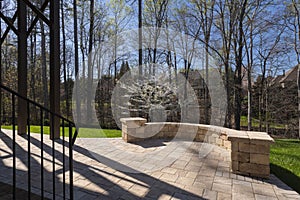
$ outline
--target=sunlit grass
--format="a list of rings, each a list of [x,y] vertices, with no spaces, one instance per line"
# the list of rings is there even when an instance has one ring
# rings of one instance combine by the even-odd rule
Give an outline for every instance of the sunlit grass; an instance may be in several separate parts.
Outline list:
[[[121,130],[109,129],[104,129],[86,128],[80,128],[79,130],[78,137],[85,138],[103,138],[107,137],[108,138],[121,137]],[[41,133],[41,127],[39,126],[30,126],[30,132],[33,133]],[[46,134],[50,134],[50,130],[49,126],[44,126],[43,129],[43,133]],[[69,128],[67,127],[64,128],[65,132],[65,136],[68,137],[69,135]],[[12,130],[12,126],[2,126],[2,129],[5,129]],[[62,136],[63,133],[63,128],[61,126],[60,130]],[[72,132],[74,135],[75,128],[73,128]]]
[[[296,139],[277,139],[275,144],[271,145],[270,156],[271,170],[274,174],[299,193],[300,193],[300,186],[299,188],[300,182],[300,140]]]
[[[247,127],[248,125],[248,120],[247,116],[241,116],[241,121],[240,119],[241,126]],[[280,129],[281,128],[285,128],[284,125],[280,124],[271,123],[270,126],[270,128],[276,128]],[[259,127],[259,120],[254,118],[252,118],[252,127]],[[265,123],[263,121],[262,127],[265,127]]]

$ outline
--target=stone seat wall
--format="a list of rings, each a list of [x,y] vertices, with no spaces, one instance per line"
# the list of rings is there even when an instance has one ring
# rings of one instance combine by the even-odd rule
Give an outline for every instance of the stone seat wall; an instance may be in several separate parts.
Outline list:
[[[185,123],[163,122],[155,122],[147,123],[146,119],[137,117],[133,118],[121,118],[122,126],[122,137],[125,142],[136,142],[151,139],[167,139],[190,140],[198,142],[204,142],[216,145],[231,151],[231,168],[233,173],[257,177],[268,178],[270,173],[269,158],[270,148],[270,144],[274,142],[274,141],[267,133],[263,132],[239,131],[222,127],[209,125]]]

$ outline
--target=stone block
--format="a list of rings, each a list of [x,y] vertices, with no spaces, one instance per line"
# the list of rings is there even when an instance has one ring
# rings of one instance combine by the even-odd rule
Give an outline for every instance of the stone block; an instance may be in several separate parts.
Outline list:
[[[238,152],[239,150],[239,143],[237,142],[231,142],[231,148],[232,152]],[[228,141],[224,141],[224,145],[225,147],[225,142],[226,142]]]
[[[247,143],[240,142],[239,144],[238,142],[238,147],[240,152],[248,152],[249,154],[250,150],[250,145],[251,144]]]
[[[265,154],[269,154],[270,150],[270,143],[266,142],[268,143],[262,144],[250,144],[250,153],[254,153]]]
[[[269,154],[255,154],[251,153],[250,156],[250,163],[260,164],[265,165],[269,165]]]
[[[209,136],[208,139],[208,143],[211,144],[216,144],[216,138],[212,136]]]
[[[158,133],[161,129],[163,126],[162,124],[161,126],[156,124],[153,124],[149,126],[152,128],[150,128],[153,134],[156,133]]]
[[[147,120],[143,118],[137,117],[133,117],[131,118],[121,118],[120,121],[123,122],[121,123],[126,125],[130,128],[136,128],[141,126],[145,126],[143,125],[145,124]]]
[[[269,165],[265,165],[250,163],[239,163],[239,172],[249,173],[250,174],[254,174],[258,177],[269,176],[270,170],[270,169]]]
[[[232,161],[231,164],[231,169],[234,173],[235,172],[239,171],[239,162],[237,161]]]
[[[136,136],[136,128],[127,128],[127,135]]]
[[[204,135],[208,134],[207,133],[207,130],[201,129],[201,127],[198,127],[197,134]]]
[[[159,132],[155,135],[155,139],[156,138],[162,139],[165,138],[165,132],[159,131],[161,132]]]
[[[144,131],[145,135],[153,135],[152,132],[151,127],[149,126],[145,126],[145,127]]]
[[[174,132],[169,132],[169,136],[173,138],[174,137],[176,136],[177,132],[178,131]]]
[[[124,133],[122,130],[122,139],[127,142],[127,133]]]
[[[229,130],[227,134],[228,136],[228,140],[231,141],[240,142],[249,143],[250,140],[248,134],[244,131],[230,130],[230,132]]]
[[[168,126],[168,130],[171,132],[177,132],[178,130],[178,128],[179,126],[175,124],[171,124]]]
[[[231,149],[231,141],[224,141],[224,147],[227,149]]]
[[[181,131],[183,131],[189,133],[197,133],[198,129],[198,127],[194,124],[180,124],[179,129]]]
[[[161,127],[160,131],[167,132],[169,131],[169,125],[165,125]]]
[[[122,123],[122,130],[127,130],[128,126],[127,128],[127,125]]]
[[[232,151],[231,156],[232,161],[238,161],[244,163],[248,163],[250,160],[250,155],[249,153],[237,152],[233,152]]]
[[[195,138],[195,141],[199,142],[203,142],[205,137],[205,135],[203,135],[197,134]]]
[[[219,138],[216,138],[216,144],[219,146],[223,146],[223,140]]]
[[[138,129],[137,127],[135,131],[137,135],[144,136],[145,132],[145,127],[139,127]]]
[[[261,143],[264,144],[265,142],[272,143],[274,142],[273,138],[271,137],[270,136],[268,133],[264,132],[255,132],[249,131],[247,132],[251,141],[252,143],[252,141],[256,143],[261,144]]]
[[[247,176],[248,176],[251,174],[249,173],[239,171],[235,173],[238,175]]]
[[[178,132],[174,135],[176,135],[176,138],[186,140],[193,140],[195,136],[195,134],[187,132]]]
[[[221,139],[226,140],[228,139],[227,135],[225,134],[221,134],[220,137]]]

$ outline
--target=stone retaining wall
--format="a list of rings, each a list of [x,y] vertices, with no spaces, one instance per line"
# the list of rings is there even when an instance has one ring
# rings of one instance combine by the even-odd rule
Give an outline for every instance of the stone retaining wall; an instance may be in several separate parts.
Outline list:
[[[216,145],[228,150],[231,150],[231,168],[233,173],[257,177],[268,178],[270,173],[269,160],[270,144],[274,142],[274,141],[267,133],[261,132],[239,131],[222,127],[209,125],[185,123],[163,122],[155,122],[147,123],[146,119],[137,117],[132,118],[121,118],[122,126],[122,137],[125,142],[135,142],[150,139],[169,139],[188,140],[207,143]]]

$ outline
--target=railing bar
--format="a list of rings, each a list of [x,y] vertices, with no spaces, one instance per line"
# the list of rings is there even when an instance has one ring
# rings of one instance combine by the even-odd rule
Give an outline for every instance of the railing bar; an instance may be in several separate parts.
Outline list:
[[[52,168],[53,174],[52,172],[53,186],[53,200],[55,200],[55,184],[56,186],[55,181],[55,143],[54,132],[54,128],[51,128],[52,140],[52,164],[53,170]],[[50,127],[54,127],[54,116],[51,112],[51,124],[52,126]]]
[[[73,122],[66,118],[62,116],[61,115],[54,112],[38,103],[27,98],[21,95],[15,91],[7,87],[0,83],[0,88],[1,88],[14,95],[21,99],[22,99],[39,108],[42,109],[50,114],[51,114],[59,118],[64,120],[70,124],[72,124],[72,127],[75,127],[75,124]],[[71,143],[73,146],[77,137],[78,131],[76,131],[74,135],[73,140],[72,139]]]
[[[70,174],[69,172],[70,186],[70,198],[71,200],[74,199],[73,192],[73,153],[72,136],[72,127],[70,121],[69,123],[69,151],[69,170]]]
[[[15,106],[16,102],[16,98],[19,98],[25,100],[27,104],[27,124],[28,150],[27,154],[28,158],[28,199],[31,199],[31,174],[32,170],[31,163],[31,133],[30,129],[31,125],[30,112],[30,106],[34,106],[40,109],[41,143],[41,197],[44,198],[44,186],[45,188],[44,179],[44,129],[44,117],[46,112],[50,115],[51,123],[52,128],[54,124],[54,118],[59,117],[63,122],[63,173],[64,171],[63,178],[64,199],[66,199],[66,174],[65,176],[66,170],[66,140],[65,123],[68,123],[69,129],[69,168],[70,172],[69,176],[70,184],[70,199],[74,199],[73,176],[73,146],[75,142],[78,132],[75,127],[75,132],[73,136],[73,128],[76,125],[71,121],[33,101],[21,95],[0,83],[0,88],[12,94],[13,109],[12,107],[13,117],[12,121],[13,127],[13,199],[16,199],[16,136],[16,110]],[[55,167],[56,169],[55,156],[55,140],[53,137],[52,142],[52,158],[53,172],[52,176],[53,180],[53,200],[56,196],[56,174]],[[54,128],[51,131],[52,136],[54,136]]]
[[[41,135],[41,199],[44,199],[44,155],[43,150],[44,152],[44,140],[43,136],[44,132],[43,128],[44,128],[43,110],[41,108],[40,111],[40,119]]]
[[[27,121],[28,137],[27,135],[28,141],[27,139],[28,145],[28,152],[27,150],[28,154],[28,199],[31,199],[31,194],[30,196],[31,192],[31,149],[30,149],[31,147],[30,142],[31,144],[30,125],[30,109],[29,102],[27,102]]]
[[[63,142],[63,198],[66,199],[66,192],[65,189],[66,191],[65,183],[66,185],[65,180],[65,123],[64,125],[65,121],[63,119],[62,122],[62,126]]]
[[[72,144],[71,142],[72,146],[74,146],[76,139],[77,138],[79,129],[76,128],[74,135],[74,137],[72,139]]]
[[[15,120],[16,116],[15,115],[15,96],[16,95],[12,94],[12,117],[13,133],[13,200],[17,199],[16,198],[16,129],[15,125],[16,127]]]
[[[73,124],[71,125],[75,126],[73,122],[66,118],[62,116],[61,115],[54,112],[38,103],[35,102],[23,96],[0,83],[0,88],[2,88],[2,89],[7,91],[12,94],[13,94],[21,99],[22,99],[37,107],[42,109],[47,112],[61,119],[63,119],[67,122]]]

